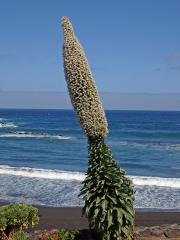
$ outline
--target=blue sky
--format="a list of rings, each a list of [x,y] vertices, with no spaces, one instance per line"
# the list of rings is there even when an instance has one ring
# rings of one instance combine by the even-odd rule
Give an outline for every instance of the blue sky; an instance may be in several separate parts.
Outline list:
[[[62,30],[60,26],[60,17],[64,15],[68,16],[72,22],[76,33],[85,50],[95,79],[97,83],[99,90],[103,92],[126,92],[173,93],[180,92],[180,0],[153,0],[149,1],[141,0],[114,0],[110,1],[96,0],[87,1],[79,0],[33,0],[29,1],[21,0],[8,0],[0,2],[0,89],[4,91],[66,91],[66,84],[64,78],[62,58],[62,47],[63,41]]]

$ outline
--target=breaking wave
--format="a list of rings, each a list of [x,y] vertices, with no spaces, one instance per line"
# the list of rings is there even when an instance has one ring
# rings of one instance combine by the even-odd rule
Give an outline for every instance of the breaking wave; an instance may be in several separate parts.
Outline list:
[[[172,150],[180,150],[180,143],[175,143],[161,142],[155,141],[157,142],[149,142],[127,141],[118,141],[114,142],[110,141],[112,142],[108,142],[113,145],[125,146],[133,148],[153,148],[161,150],[161,149]]]
[[[2,133],[0,134],[0,138],[48,138],[52,139],[65,140],[71,139],[71,137],[69,136],[54,135],[41,133],[24,132],[22,131],[23,132],[18,132],[6,133]]]
[[[72,180],[83,181],[86,175],[80,172],[74,172],[57,170],[43,169],[34,168],[22,167],[13,167],[5,165],[0,165],[0,174],[4,174],[11,175],[27,177],[34,178],[54,179],[68,180]]]
[[[130,176],[133,181],[134,185],[139,186],[152,186],[165,187],[176,188],[180,188],[180,178],[166,178],[156,177],[140,176]]]
[[[40,169],[36,168],[20,167],[13,167],[6,165],[0,165],[0,174],[19,176],[32,178],[53,179],[60,179],[66,181],[70,180],[71,181],[83,181],[85,178],[85,173],[81,172],[64,171],[60,170]],[[176,188],[180,188],[180,178],[164,178],[158,177],[138,176],[129,176],[132,180],[135,185],[138,186],[154,186],[161,187]]]
[[[17,128],[17,124],[16,126],[13,122],[2,123],[1,121],[0,126],[0,128]],[[0,118],[0,120],[1,120],[1,119]]]

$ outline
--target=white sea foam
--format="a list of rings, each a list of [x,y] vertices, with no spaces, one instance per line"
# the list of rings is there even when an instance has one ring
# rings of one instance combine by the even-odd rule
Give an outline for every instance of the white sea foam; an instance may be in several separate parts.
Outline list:
[[[130,176],[132,179],[134,184],[138,186],[144,186],[142,185],[148,186],[152,186],[165,187],[176,188],[180,188],[180,178],[167,178],[155,177],[139,176]]]
[[[27,177],[34,178],[54,179],[68,180],[72,180],[83,181],[86,175],[80,172],[74,172],[57,170],[43,169],[32,168],[24,167],[12,167],[5,165],[0,165],[0,174],[4,174],[11,175]]]
[[[116,142],[110,142],[110,144],[122,146],[133,148],[151,148],[159,150],[164,150],[162,149],[171,150],[180,150],[180,143],[169,143],[163,142],[165,143],[161,142],[137,142],[123,141],[120,141]]]
[[[10,122],[2,123],[2,121],[0,124],[0,128],[17,128],[17,125],[13,124],[15,123]]]
[[[23,167],[13,167],[6,165],[0,165],[0,174],[2,174],[20,176],[32,178],[54,179],[68,180],[73,181],[71,180],[78,181],[83,181],[85,178],[85,173],[79,172],[64,171],[58,170],[42,169]],[[137,186],[152,186],[163,187],[176,188],[180,188],[180,178],[165,178],[157,177],[137,176],[129,176],[133,181],[133,183]]]
[[[0,134],[0,137],[3,138],[48,138],[52,139],[65,140],[71,139],[71,137],[67,136],[56,135],[44,134],[39,133],[23,132],[15,132],[13,133],[4,133]]]

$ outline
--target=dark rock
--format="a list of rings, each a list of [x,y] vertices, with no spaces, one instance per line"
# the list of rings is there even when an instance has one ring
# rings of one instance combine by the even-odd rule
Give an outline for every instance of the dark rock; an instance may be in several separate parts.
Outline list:
[[[175,237],[179,237],[180,235],[180,229],[169,229],[165,231],[164,234],[166,237],[170,238]]]
[[[151,229],[151,235],[159,237],[164,235],[164,233],[162,229],[158,228],[155,228]]]
[[[94,230],[84,229],[85,230],[81,230],[78,237],[78,240],[99,240],[100,238],[99,234]]]
[[[139,235],[144,237],[149,236],[151,235],[151,231],[150,228],[143,228],[145,229],[141,229],[137,232]]]

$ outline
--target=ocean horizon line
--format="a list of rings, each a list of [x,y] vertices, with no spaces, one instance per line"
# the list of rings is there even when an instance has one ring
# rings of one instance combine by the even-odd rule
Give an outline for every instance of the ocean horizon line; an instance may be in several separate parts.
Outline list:
[[[37,110],[41,111],[45,110],[52,111],[74,111],[73,108],[39,108],[17,107],[0,107],[0,110],[32,110],[39,111]],[[156,110],[150,109],[103,109],[106,111],[112,111],[116,112],[117,111],[126,112],[130,111],[133,112],[180,112],[180,110],[158,110],[154,109]]]
[[[162,111],[180,111],[180,105],[178,104],[180,101],[180,93],[137,93],[107,92],[100,92],[101,99],[104,109],[111,110],[150,110],[155,111],[153,110]],[[72,109],[70,99],[67,92],[59,92],[27,91],[0,91],[0,108],[14,108],[19,109],[17,108],[44,109]]]

